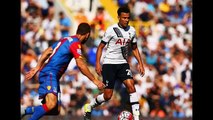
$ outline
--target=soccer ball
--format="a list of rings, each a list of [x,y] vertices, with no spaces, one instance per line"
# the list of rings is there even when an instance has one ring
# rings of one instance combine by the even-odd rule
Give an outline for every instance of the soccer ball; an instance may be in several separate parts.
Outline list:
[[[118,116],[118,120],[133,120],[133,116],[131,112],[125,110],[121,112],[120,112]]]

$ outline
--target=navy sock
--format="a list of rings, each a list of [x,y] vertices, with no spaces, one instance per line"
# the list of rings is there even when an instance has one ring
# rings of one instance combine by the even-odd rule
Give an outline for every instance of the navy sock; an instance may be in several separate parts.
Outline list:
[[[43,105],[42,105],[34,107],[34,112],[30,119],[28,120],[37,120],[43,116],[48,110],[45,104]]]

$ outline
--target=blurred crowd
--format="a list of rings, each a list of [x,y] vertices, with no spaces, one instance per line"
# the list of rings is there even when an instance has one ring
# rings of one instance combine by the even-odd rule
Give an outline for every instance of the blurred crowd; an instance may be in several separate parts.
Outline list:
[[[139,97],[140,109],[142,116],[147,117],[157,117],[161,118],[168,117],[183,118],[188,117],[192,117],[192,46],[192,0],[112,0],[118,6],[128,6],[131,11],[131,20],[130,24],[137,30],[138,47],[143,58],[145,66],[145,76],[141,77],[138,73],[137,68],[137,61],[130,52],[129,56],[129,61],[135,82],[136,89]],[[63,11],[56,12],[55,5],[55,0],[21,0],[21,21],[20,36],[21,44],[20,48],[21,64],[20,83],[21,81],[20,98],[21,106],[28,106],[41,104],[41,100],[38,99],[37,89],[39,85],[38,80],[36,75],[32,80],[24,81],[24,74],[36,65],[38,59],[44,50],[62,37],[71,35],[72,27],[75,20],[77,23],[88,22],[92,27],[91,36],[89,40],[83,47],[86,58],[91,71],[95,74],[96,49],[109,23],[113,24],[112,19],[106,12],[105,8],[101,6],[98,7],[93,18],[85,13],[85,9],[81,8],[74,12],[74,19],[69,19]],[[69,114],[79,116],[83,116],[83,105],[100,93],[95,85],[79,71],[75,64],[75,60],[72,60],[67,70],[60,80],[62,106],[60,115],[65,115]],[[111,100],[101,106],[97,107],[92,113],[93,116],[109,116],[118,113],[124,109],[128,109],[129,105],[128,96],[127,92],[123,84],[117,82],[114,94]]]

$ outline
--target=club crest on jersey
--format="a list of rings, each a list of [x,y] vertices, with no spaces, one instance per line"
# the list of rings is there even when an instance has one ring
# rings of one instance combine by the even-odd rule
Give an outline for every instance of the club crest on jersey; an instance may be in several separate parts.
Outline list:
[[[47,89],[50,90],[51,88],[51,86],[47,86]]]
[[[115,42],[116,46],[117,44],[122,45],[127,45],[130,41],[130,39],[124,38],[120,38],[116,40],[118,41]]]

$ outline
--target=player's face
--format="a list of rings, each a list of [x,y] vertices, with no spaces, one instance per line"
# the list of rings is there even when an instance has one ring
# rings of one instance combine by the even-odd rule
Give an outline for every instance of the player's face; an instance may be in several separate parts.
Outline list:
[[[120,16],[118,16],[119,22],[120,25],[125,28],[126,27],[128,26],[130,15],[131,14],[127,13],[122,12]]]
[[[88,33],[85,35],[85,38],[86,39],[82,40],[81,44],[87,43],[86,42],[90,36],[90,33]]]

